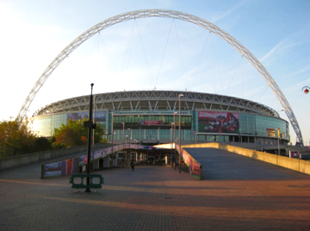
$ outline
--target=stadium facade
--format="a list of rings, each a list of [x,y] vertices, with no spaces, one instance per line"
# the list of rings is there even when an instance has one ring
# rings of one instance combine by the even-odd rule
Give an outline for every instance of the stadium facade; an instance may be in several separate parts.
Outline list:
[[[289,123],[279,117],[278,112],[271,108],[255,102],[239,98],[221,95],[184,91],[127,91],[98,94],[94,95],[94,109],[95,121],[104,125],[108,140],[112,140],[116,143],[164,143],[171,142],[174,138],[178,141],[179,127],[179,102],[181,106],[181,142],[207,142],[211,141],[224,142],[233,142],[271,144],[281,144],[286,145],[290,140]],[[53,103],[42,108],[35,113],[34,127],[39,136],[51,137],[55,128],[58,128],[69,120],[88,118],[89,110],[89,96],[80,96]]]

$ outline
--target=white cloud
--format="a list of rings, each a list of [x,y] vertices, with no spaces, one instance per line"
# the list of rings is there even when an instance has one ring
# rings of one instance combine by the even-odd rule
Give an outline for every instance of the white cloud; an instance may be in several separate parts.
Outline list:
[[[307,38],[306,38],[309,28],[309,23],[297,31],[289,35],[285,38],[279,41],[275,46],[271,48],[269,52],[260,59],[261,62],[266,61],[268,61],[269,64],[283,57],[289,55],[290,52],[294,53],[294,48],[295,48],[302,45],[303,46],[310,43],[309,39]]]
[[[232,15],[232,13],[244,6],[248,1],[246,0],[247,1],[242,1],[240,2],[234,7],[218,14],[214,16],[212,16],[210,22],[211,20],[214,24],[215,23],[225,18],[230,15]]]

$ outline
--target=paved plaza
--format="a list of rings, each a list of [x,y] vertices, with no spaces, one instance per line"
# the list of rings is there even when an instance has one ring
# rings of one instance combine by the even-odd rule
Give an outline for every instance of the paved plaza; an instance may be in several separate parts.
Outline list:
[[[83,189],[78,192],[70,187],[69,176],[46,179],[40,179],[40,162],[26,166],[0,171],[0,230],[67,230],[113,230],[117,231],[128,230],[174,230],[178,231],[189,230],[309,230],[310,224],[310,176],[281,168],[245,157],[219,150],[205,149],[195,149],[196,155],[205,155],[205,161],[203,165],[205,180],[199,181],[185,172],[180,173],[171,167],[155,166],[136,166],[134,173],[130,168],[103,169],[95,172],[104,175],[105,183],[98,192],[85,193]]]

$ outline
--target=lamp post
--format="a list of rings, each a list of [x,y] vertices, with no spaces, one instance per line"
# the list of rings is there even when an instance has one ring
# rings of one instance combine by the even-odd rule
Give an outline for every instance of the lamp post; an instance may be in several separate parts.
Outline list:
[[[170,136],[171,148],[172,150],[173,145],[172,147],[173,137],[173,123],[172,121],[170,131]]]
[[[160,139],[160,127],[158,127],[158,142]]]
[[[129,127],[128,130],[128,137],[129,149],[130,147],[130,137],[131,131],[130,133],[131,129]]]
[[[93,88],[94,84],[92,82],[91,86],[91,90],[89,108],[89,121],[84,122],[84,126],[89,128],[88,136],[88,140],[87,163],[87,173],[89,176],[90,172],[90,165],[91,153],[92,133],[92,129],[96,128],[95,127],[94,123],[93,125],[92,117],[93,113],[92,109],[93,103],[93,97],[92,92],[93,94]],[[90,185],[90,178],[88,175],[87,180],[87,185]],[[90,192],[90,190],[88,187],[85,192]]]
[[[181,147],[181,97],[185,96],[183,94],[179,94],[179,173],[181,173],[181,158],[182,160],[181,152],[182,154]]]
[[[175,116],[177,113],[178,112],[174,112],[174,133],[173,142],[174,144],[173,157],[175,164],[175,171],[176,169],[176,163],[175,152],[176,144],[175,146],[176,132],[176,125]]]
[[[93,125],[97,124],[96,123],[96,118],[95,120],[96,116],[95,117],[96,113],[96,96],[93,96],[93,102],[94,100],[93,105]],[[95,136],[95,131],[93,128],[92,141],[93,153],[92,158],[94,158],[94,152]],[[94,163],[92,166],[92,172],[94,172]],[[93,159],[92,160],[93,162]]]
[[[114,152],[113,151],[114,140],[114,136],[113,121],[113,115],[114,115],[112,111],[111,113],[112,119],[111,123],[112,121],[112,130],[111,128],[112,132],[111,130],[112,136],[112,156],[111,154],[112,158],[112,164],[111,168],[113,168],[113,156]]]
[[[123,150],[124,148],[124,133],[125,123],[123,122],[120,123],[123,125]]]
[[[280,155],[280,148],[279,144],[280,136],[280,128],[276,128],[278,140],[278,155]]]
[[[170,133],[171,145],[171,149],[173,149],[173,141],[174,143],[173,138],[173,128],[174,124],[172,121],[171,126]],[[171,167],[173,167],[173,163],[174,155],[173,157],[174,153],[172,153],[171,162]]]

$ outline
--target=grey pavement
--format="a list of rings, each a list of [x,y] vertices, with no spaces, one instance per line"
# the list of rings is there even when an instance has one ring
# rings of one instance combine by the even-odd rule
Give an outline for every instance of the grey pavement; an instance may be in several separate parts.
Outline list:
[[[202,155],[209,153],[208,161],[204,163],[204,170],[207,174],[206,178],[200,181],[185,173],[180,173],[171,167],[153,166],[136,166],[134,173],[130,168],[118,168],[95,171],[105,176],[105,185],[97,192],[85,193],[83,189],[78,192],[70,187],[69,177],[59,177],[47,179],[40,179],[40,163],[33,164],[0,172],[0,230],[148,230],[279,230],[309,230],[310,224],[310,176],[288,170],[284,170],[278,167],[253,160],[243,157],[223,151],[215,152],[209,150],[201,149],[196,152]],[[219,158],[222,154],[226,158]]]
[[[296,172],[292,171],[288,169],[273,165],[269,163],[263,162],[250,158],[223,150],[212,148],[201,148],[197,149],[193,148],[185,148],[198,162],[202,164],[203,168],[203,175],[205,179],[212,180],[228,180],[265,179],[298,179],[303,176],[307,177],[309,176]]]

